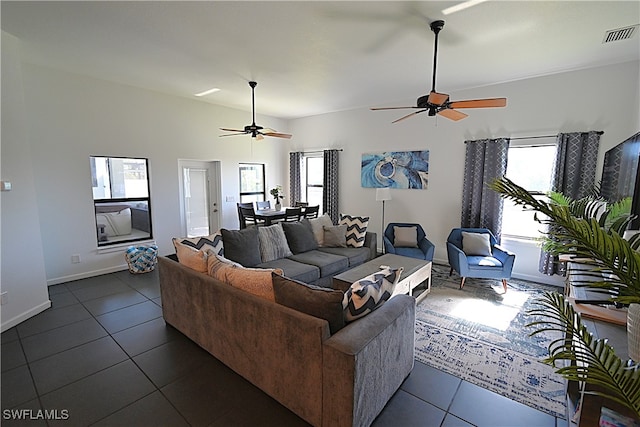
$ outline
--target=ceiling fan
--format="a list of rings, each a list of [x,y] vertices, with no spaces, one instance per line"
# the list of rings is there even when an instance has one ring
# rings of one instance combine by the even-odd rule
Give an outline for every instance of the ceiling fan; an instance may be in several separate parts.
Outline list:
[[[252,91],[252,124],[244,127],[244,129],[220,128],[221,130],[234,133],[219,135],[220,137],[242,135],[249,135],[257,140],[262,140],[265,136],[289,139],[293,136],[290,134],[280,133],[272,129],[261,127],[263,126],[256,125],[255,120],[255,99],[254,92],[257,82],[253,81],[248,81]]]
[[[458,121],[468,116],[466,114],[455,109],[472,108],[506,107],[506,98],[492,98],[472,100],[455,101],[451,101],[448,94],[440,93],[436,92],[435,86],[436,78],[436,70],[438,43],[438,35],[445,23],[442,19],[431,22],[430,27],[435,35],[435,42],[433,63],[432,86],[430,93],[418,98],[416,106],[404,107],[385,107],[371,108],[371,110],[408,109],[418,109],[419,111],[413,112],[391,122],[396,123],[400,121],[427,111],[429,116],[434,116],[438,114],[451,120]]]

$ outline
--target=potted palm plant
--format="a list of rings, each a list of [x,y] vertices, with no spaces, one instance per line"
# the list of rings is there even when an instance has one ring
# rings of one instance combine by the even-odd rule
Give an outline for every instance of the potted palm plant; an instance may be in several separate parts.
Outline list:
[[[612,302],[631,305],[631,312],[640,308],[640,253],[636,250],[640,242],[640,238],[636,236],[629,241],[622,238],[620,231],[627,227],[628,220],[622,219],[609,227],[604,227],[608,216],[606,212],[599,219],[576,216],[568,204],[538,200],[524,188],[503,177],[496,180],[489,185],[496,192],[526,209],[535,211],[536,221],[550,225],[546,248],[556,254],[570,252],[577,257],[591,260],[591,272],[599,278],[585,285],[606,293]],[[560,331],[562,336],[549,345],[549,356],[544,362],[557,368],[556,372],[569,380],[580,381],[601,387],[597,394],[617,402],[629,408],[640,418],[640,366],[637,362],[621,360],[604,339],[595,339],[585,326],[569,301],[561,293],[547,293],[539,300],[532,314],[541,315],[545,320],[530,324],[538,328],[533,334],[545,331]]]
[[[275,210],[281,210],[282,204],[281,206],[281,201],[284,197],[284,195],[282,195],[282,187],[279,185],[270,190],[270,194],[274,197],[275,201]]]

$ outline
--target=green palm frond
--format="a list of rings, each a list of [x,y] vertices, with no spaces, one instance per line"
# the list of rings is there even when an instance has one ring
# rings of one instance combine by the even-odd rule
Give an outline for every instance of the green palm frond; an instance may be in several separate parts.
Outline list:
[[[570,303],[560,294],[548,292],[534,302],[534,308],[528,311],[529,315],[539,316],[544,319],[530,323],[528,327],[534,326],[540,328],[530,335],[534,335],[547,331],[560,332],[561,337],[553,341],[549,346],[549,356],[543,362],[558,369],[555,371],[568,380],[583,381],[589,384],[600,386],[604,391],[594,393],[617,402],[631,409],[640,417],[640,365],[633,365],[628,362],[624,363],[615,353],[614,349],[604,339],[595,339],[582,322],[580,317],[575,311]]]

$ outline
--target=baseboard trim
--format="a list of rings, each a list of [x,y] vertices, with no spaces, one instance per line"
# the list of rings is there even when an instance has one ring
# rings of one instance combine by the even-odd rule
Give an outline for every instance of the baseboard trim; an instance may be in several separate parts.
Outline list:
[[[116,272],[126,270],[129,268],[126,264],[122,264],[122,265],[110,267],[102,269],[89,271],[71,275],[50,279],[47,280],[47,286],[55,285],[71,281],[83,279]]]
[[[51,300],[46,300],[46,301],[33,308],[14,317],[8,320],[0,325],[0,332],[4,332],[9,329],[38,314],[47,309],[51,307]]]

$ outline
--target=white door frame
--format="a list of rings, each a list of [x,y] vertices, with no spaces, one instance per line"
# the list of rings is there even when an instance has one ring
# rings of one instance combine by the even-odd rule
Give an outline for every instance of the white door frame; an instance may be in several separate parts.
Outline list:
[[[187,232],[184,191],[184,174],[183,170],[188,167],[204,169],[208,169],[209,183],[208,187],[209,193],[209,231],[211,235],[220,228],[221,214],[221,174],[220,161],[188,160],[179,159],[178,162],[179,184],[180,216],[182,235],[186,236]]]

